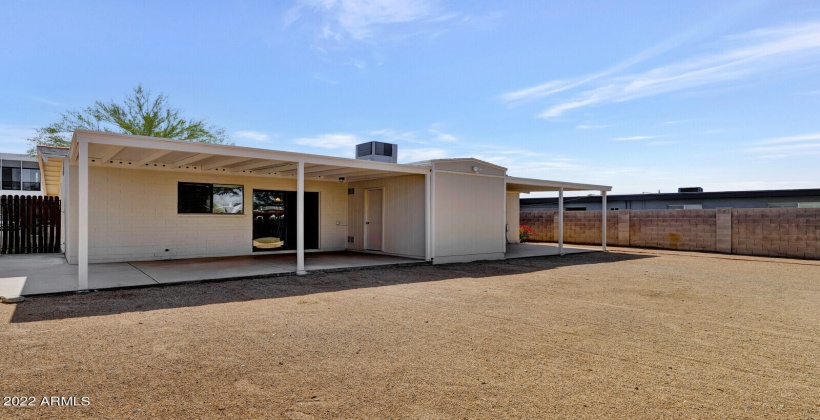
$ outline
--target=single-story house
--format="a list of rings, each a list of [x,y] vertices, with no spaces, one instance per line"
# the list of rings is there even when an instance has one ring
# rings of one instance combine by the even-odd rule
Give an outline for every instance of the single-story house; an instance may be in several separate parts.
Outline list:
[[[78,264],[79,290],[88,289],[88,263],[247,255],[257,252],[296,253],[297,274],[305,274],[305,252],[343,250],[384,253],[440,263],[503,259],[508,241],[518,242],[519,194],[540,191],[599,191],[605,201],[609,186],[509,177],[506,168],[476,159],[440,159],[410,164],[403,164],[90,131],[77,130],[65,158],[53,153],[40,161],[53,162],[62,158],[61,171],[44,171],[46,185],[59,185],[64,221],[65,255],[70,264]]]

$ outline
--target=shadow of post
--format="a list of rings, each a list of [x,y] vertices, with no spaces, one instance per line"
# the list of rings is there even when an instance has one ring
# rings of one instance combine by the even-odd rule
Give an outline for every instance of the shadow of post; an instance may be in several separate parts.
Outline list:
[[[426,282],[434,282],[460,278],[485,278],[507,275],[519,275],[558,268],[594,264],[608,264],[655,257],[651,255],[620,253],[598,253],[570,254],[562,257],[534,257],[509,260],[437,265],[377,267],[348,271],[316,273],[306,276],[283,276],[259,279],[248,279],[150,286],[144,288],[32,297],[16,306],[10,322],[19,323],[110,315],[133,312],[139,312],[268,299],[291,297],[356,289]]]

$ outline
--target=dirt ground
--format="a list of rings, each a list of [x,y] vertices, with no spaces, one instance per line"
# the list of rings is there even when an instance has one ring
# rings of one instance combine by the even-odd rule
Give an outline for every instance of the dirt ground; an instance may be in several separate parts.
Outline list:
[[[6,404],[13,397],[34,397],[34,407],[0,407],[0,417],[186,418],[682,418],[820,418],[820,262],[632,249],[616,249],[612,252],[494,262],[368,270],[31,298],[20,304],[0,305],[0,390]],[[41,405],[56,396],[67,406]]]

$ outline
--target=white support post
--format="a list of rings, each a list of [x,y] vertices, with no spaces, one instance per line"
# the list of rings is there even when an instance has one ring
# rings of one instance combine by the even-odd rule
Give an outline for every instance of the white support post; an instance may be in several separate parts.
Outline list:
[[[79,140],[78,145],[79,149],[78,166],[79,164],[78,195],[78,208],[79,212],[78,229],[78,291],[85,291],[89,289],[89,280],[88,276],[89,266],[89,167],[88,144],[87,140]]]
[[[558,210],[559,214],[558,221],[558,237],[559,251],[559,255],[564,255],[563,247],[564,237],[563,233],[564,227],[564,198],[563,196],[564,192],[563,188],[559,188]]]
[[[432,236],[431,215],[431,174],[428,172],[425,176],[425,261],[431,261],[431,240]]]
[[[431,261],[434,261],[436,256],[436,219],[435,215],[436,209],[436,203],[435,199],[436,195],[436,188],[435,167],[433,166],[430,171],[430,236],[430,253]]]
[[[297,269],[296,271],[297,275],[302,275],[307,274],[305,267],[305,249],[304,226],[305,219],[304,218],[305,205],[304,200],[304,173],[305,165],[304,161],[299,161],[297,165],[297,227]]]
[[[503,208],[503,214],[501,224],[503,232],[503,253],[506,254],[507,250],[507,228],[508,230],[507,221],[507,180],[505,175],[504,181],[503,196],[502,202]]]
[[[601,193],[602,199],[602,251],[606,253],[607,226],[607,202],[606,191],[602,189]]]

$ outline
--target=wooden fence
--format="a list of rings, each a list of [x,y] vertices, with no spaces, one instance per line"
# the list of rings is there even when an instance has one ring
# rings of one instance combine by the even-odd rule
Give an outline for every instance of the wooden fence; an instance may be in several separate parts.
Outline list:
[[[0,254],[56,253],[61,251],[61,217],[60,202],[57,197],[23,196],[0,195]]]

